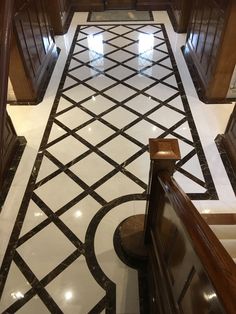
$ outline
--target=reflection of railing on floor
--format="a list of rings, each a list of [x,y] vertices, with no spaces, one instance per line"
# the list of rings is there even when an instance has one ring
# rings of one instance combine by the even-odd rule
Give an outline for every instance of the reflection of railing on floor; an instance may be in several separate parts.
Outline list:
[[[177,140],[170,139],[150,139],[150,148],[151,165],[147,207],[145,219],[145,240],[148,251],[148,256],[149,306],[149,313],[182,313],[186,314],[235,313],[236,305],[236,265],[230,256],[187,196],[172,177],[176,160],[180,159],[178,144]]]

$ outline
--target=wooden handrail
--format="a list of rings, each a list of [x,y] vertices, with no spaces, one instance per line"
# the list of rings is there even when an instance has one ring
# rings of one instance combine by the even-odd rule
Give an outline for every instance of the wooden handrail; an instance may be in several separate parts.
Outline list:
[[[0,41],[0,99],[0,159],[1,157],[0,164],[0,176],[3,172],[3,164],[2,160],[4,151],[4,147],[3,143],[4,139],[4,130],[7,113],[6,112],[7,95],[8,85],[9,66],[10,58],[10,51],[12,31],[12,20],[13,14],[14,0],[2,0],[0,5],[1,9],[1,13],[0,28],[1,29],[0,36],[1,34]]]
[[[175,162],[180,159],[178,144],[177,140],[171,139],[149,139],[151,165],[148,192],[148,197],[145,226],[145,234],[146,243],[151,249],[151,256],[155,256],[153,260],[158,260],[159,265],[162,265],[159,274],[163,271],[163,275],[167,284],[166,295],[173,304],[172,308],[176,308],[181,307],[182,297],[188,289],[183,285],[186,281],[190,286],[191,277],[194,272],[190,271],[188,278],[182,278],[182,290],[181,295],[174,295],[176,287],[172,292],[171,283],[175,282],[175,279],[169,280],[169,259],[165,260],[165,254],[168,254],[169,243],[165,248],[167,237],[163,243],[162,238],[170,236],[171,241],[179,234],[180,239],[178,243],[183,250],[178,253],[171,252],[172,259],[174,253],[180,260],[183,258],[189,260],[189,268],[197,272],[198,265],[201,265],[201,271],[196,275],[195,281],[203,270],[213,288],[214,293],[210,295],[211,299],[216,294],[218,302],[218,308],[217,313],[222,313],[235,314],[236,308],[236,266],[233,260],[212,231],[188,197],[173,178]],[[164,230],[175,230],[172,236]],[[162,313],[176,313],[175,310],[167,311]],[[175,242],[170,242],[173,248]],[[188,250],[184,249],[187,245]],[[163,293],[166,289],[162,289]]]
[[[234,262],[220,242],[207,224],[201,216],[187,195],[183,191],[175,180],[165,171],[158,172],[158,179],[176,213],[180,219],[192,242],[196,253],[203,264],[212,283],[227,313],[235,314],[236,308],[236,266]]]

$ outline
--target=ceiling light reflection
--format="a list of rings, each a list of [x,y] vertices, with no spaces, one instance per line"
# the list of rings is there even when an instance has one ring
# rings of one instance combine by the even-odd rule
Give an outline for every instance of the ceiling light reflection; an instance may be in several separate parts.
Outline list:
[[[11,295],[12,298],[15,299],[19,300],[20,299],[24,298],[24,295],[19,291],[15,291],[17,292],[12,292]]]
[[[73,294],[72,291],[66,291],[64,295],[66,301],[67,300],[68,301],[72,299],[73,298]]]
[[[78,218],[82,216],[82,212],[79,210],[77,210],[74,215],[77,219]]]

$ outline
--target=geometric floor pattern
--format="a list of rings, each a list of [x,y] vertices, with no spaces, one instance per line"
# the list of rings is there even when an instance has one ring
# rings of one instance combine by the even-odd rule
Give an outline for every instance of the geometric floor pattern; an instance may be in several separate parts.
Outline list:
[[[103,219],[104,228],[113,236],[108,213],[123,207],[122,218],[129,216],[145,201],[149,167],[148,138],[178,138],[182,158],[176,165],[175,178],[192,199],[218,199],[202,148],[165,30],[162,24],[150,25],[111,25],[81,26],[77,29],[55,101],[19,214],[11,238],[1,270],[2,280],[0,291],[2,298],[0,309],[1,313],[115,313],[118,305],[119,291],[108,268],[104,271],[99,262],[103,252],[99,250],[100,223]],[[134,309],[130,304],[130,313],[137,313],[138,309]],[[16,277],[19,286],[12,288]],[[89,290],[93,291],[87,303]],[[72,285],[68,286],[68,277]]]

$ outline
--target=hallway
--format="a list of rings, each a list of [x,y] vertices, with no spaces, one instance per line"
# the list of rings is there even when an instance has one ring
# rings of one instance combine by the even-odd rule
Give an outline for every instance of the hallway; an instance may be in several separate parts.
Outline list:
[[[174,177],[201,213],[236,212],[235,196],[228,179],[214,140],[217,134],[223,133],[234,104],[205,105],[198,99],[180,49],[185,40],[185,36],[174,33],[166,11],[153,12],[154,22],[120,23],[86,23],[87,13],[75,13],[67,35],[56,37],[57,46],[62,49],[43,102],[37,106],[9,106],[8,110],[19,135],[27,137],[27,146],[1,214],[0,239],[3,280],[0,313],[105,313],[107,309],[115,313],[139,313],[138,286],[137,271],[122,264],[113,247],[113,235],[120,222],[130,215],[144,213],[149,166],[148,137],[178,138],[182,157]]]

